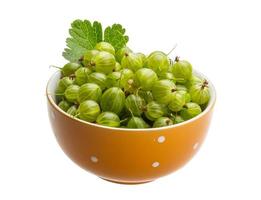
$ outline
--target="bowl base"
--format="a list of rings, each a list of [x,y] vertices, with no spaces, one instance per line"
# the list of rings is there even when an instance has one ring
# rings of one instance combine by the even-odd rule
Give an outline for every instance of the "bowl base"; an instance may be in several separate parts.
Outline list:
[[[153,181],[155,180],[142,181],[140,182],[136,181],[138,182],[133,181],[135,182],[131,182],[125,181],[127,182],[123,181],[116,181],[100,177],[98,177],[106,181],[118,184],[131,185],[143,184],[148,183]]]

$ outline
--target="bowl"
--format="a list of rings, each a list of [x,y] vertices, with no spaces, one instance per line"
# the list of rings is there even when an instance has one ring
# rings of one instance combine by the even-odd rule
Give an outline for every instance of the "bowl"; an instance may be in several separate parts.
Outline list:
[[[194,73],[200,77],[208,80],[211,96],[207,107],[201,114],[185,122],[165,127],[149,129],[136,129],[114,128],[99,125],[78,119],[71,116],[59,108],[55,102],[55,89],[60,78],[61,74],[58,70],[50,79],[47,85],[47,100],[49,117],[52,128],[56,138],[60,146],[67,156],[79,166],[103,179],[114,182],[129,184],[135,184],[148,182],[169,174],[177,170],[186,164],[196,153],[202,144],[207,133],[211,118],[216,97],[214,88],[211,82],[203,75],[195,71]]]

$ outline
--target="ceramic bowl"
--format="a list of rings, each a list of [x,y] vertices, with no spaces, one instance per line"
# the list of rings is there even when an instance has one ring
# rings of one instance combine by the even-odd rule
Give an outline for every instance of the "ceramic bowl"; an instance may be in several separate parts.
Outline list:
[[[81,167],[94,174],[104,179],[115,182],[129,184],[149,182],[173,172],[185,165],[195,154],[202,144],[207,133],[211,118],[216,97],[214,88],[211,82],[203,75],[197,72],[194,72],[200,77],[208,80],[211,93],[211,97],[208,106],[202,113],[194,118],[179,124],[165,127],[149,129],[135,129],[113,128],[103,126],[83,121],[72,117],[58,107],[55,102],[55,90],[58,81],[61,75],[60,72],[56,72],[50,79],[47,86],[48,113],[51,125],[56,138],[60,146],[68,157]]]

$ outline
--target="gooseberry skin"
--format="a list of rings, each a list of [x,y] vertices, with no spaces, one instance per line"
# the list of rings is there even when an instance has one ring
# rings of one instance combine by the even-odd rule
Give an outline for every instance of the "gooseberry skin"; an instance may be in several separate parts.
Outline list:
[[[186,87],[186,86],[180,84],[176,84],[176,89],[179,91],[186,91],[187,93],[188,89]]]
[[[73,103],[77,102],[79,89],[80,89],[80,86],[76,85],[71,85],[67,87],[67,90],[66,88],[64,95],[65,93],[65,97],[67,101]]]
[[[75,83],[80,86],[86,83],[87,83],[88,79],[88,75],[92,73],[92,72],[89,68],[83,67],[79,68],[78,68],[75,73]]]
[[[94,66],[96,72],[100,72],[106,74],[112,73],[116,63],[115,58],[112,54],[104,51],[101,51],[93,57],[91,61],[91,65]]]
[[[63,78],[59,80],[57,85],[56,92],[55,91],[56,95],[61,95],[65,92],[66,88],[74,83],[74,80],[69,77],[63,77]]]
[[[168,71],[170,64],[169,65],[169,60],[166,54],[160,51],[153,51],[147,58],[145,64],[145,66],[151,69],[157,73],[159,75]]]
[[[121,70],[122,69],[122,65],[121,67],[120,63],[116,62],[115,66],[113,70],[113,71],[117,72]]]
[[[121,61],[121,66],[124,68],[128,68],[135,72],[143,67],[143,62],[141,57],[134,53],[126,53],[123,57]]]
[[[112,54],[113,55],[115,55],[115,50],[114,48],[110,43],[106,42],[100,42],[96,44],[95,49],[96,49],[100,51],[105,51]]]
[[[90,67],[91,60],[92,60],[94,56],[96,56],[99,52],[100,51],[94,49],[92,50],[87,50],[84,55],[83,57],[83,61],[82,62],[85,67]]]
[[[175,77],[177,82],[181,83],[185,83],[189,80],[191,79],[192,75],[192,66],[188,61],[184,60],[179,60],[177,57],[175,62],[172,68],[172,72],[174,76]]]
[[[67,111],[70,107],[71,106],[70,103],[64,100],[63,100],[59,102],[58,107],[62,109],[63,111],[67,112]]]
[[[171,119],[167,117],[161,117],[157,119],[156,119],[153,124],[153,128],[161,127],[173,125],[173,123]]]
[[[202,112],[201,108],[197,103],[191,102],[190,103],[186,103],[184,107],[186,107],[180,111],[180,115],[184,120],[188,120],[198,115]]]
[[[151,69],[146,68],[142,68],[137,71],[136,71],[135,75],[135,79],[134,80],[136,85],[142,89],[143,90],[147,91],[151,90],[151,89],[156,81],[158,80],[158,77],[156,73]]]
[[[143,66],[145,64],[146,60],[146,55],[142,53],[138,52],[140,53],[136,53],[136,55],[140,57],[142,60]]]
[[[176,85],[172,81],[165,79],[164,80],[160,80],[155,83],[152,88],[152,94],[154,99],[158,102],[166,105],[170,102],[174,92],[176,91]]]
[[[175,79],[173,74],[169,72],[164,73],[160,74],[159,78],[160,80],[167,79],[173,81],[175,84]]]
[[[98,103],[92,100],[87,100],[83,102],[79,105],[77,112],[77,115],[79,118],[88,122],[94,122],[100,113],[100,108]]]
[[[184,122],[185,121],[181,116],[177,115],[176,115],[173,120],[174,124],[178,124]]]
[[[100,87],[97,84],[93,83],[85,83],[87,84],[83,84],[80,88],[78,94],[78,102],[80,103],[86,100],[93,100],[97,102],[99,102],[102,95],[102,91]]]
[[[102,112],[97,118],[96,120],[97,124],[98,124],[111,127],[119,127],[120,125],[120,119],[117,114],[116,114],[112,112]]]
[[[199,84],[203,82],[200,78],[195,75],[191,75],[193,76],[185,83],[185,85],[188,89],[192,86],[196,84]]]
[[[132,53],[132,50],[128,47],[126,46],[122,48],[117,51],[115,56],[117,61],[118,61],[120,64],[123,57],[126,53]]]
[[[120,87],[126,89],[124,90],[128,90],[131,85],[127,82],[131,79],[133,79],[134,75],[133,71],[129,69],[123,69],[119,72],[121,72],[120,83]]]
[[[68,64],[64,65],[62,69],[61,69],[63,77],[64,76],[69,76],[75,73],[76,70],[82,66],[78,63],[66,63]]]
[[[153,101],[153,96],[151,91],[138,90],[138,95],[145,100],[146,103],[148,103],[152,101]]]
[[[128,96],[125,101],[125,105],[128,110],[132,113],[132,115],[136,116],[140,116],[143,112],[143,108],[145,107],[145,100],[141,98],[141,97],[137,95],[132,94]]]
[[[110,73],[112,74],[107,75],[106,83],[106,87],[108,88],[115,87],[120,87],[120,84],[121,72],[117,72],[118,71],[114,72]]]
[[[160,117],[161,117],[166,114],[166,110],[163,105],[158,103],[154,101],[152,101],[146,105],[146,108],[145,115],[149,120],[153,121]]]
[[[209,101],[210,97],[210,92],[208,87],[205,83],[205,82],[202,83],[193,85],[190,89],[189,94],[190,92],[191,100],[194,102],[200,105],[206,104]]]
[[[113,112],[117,114],[120,114],[125,104],[125,95],[123,91],[119,88],[117,87],[114,87],[107,89],[102,95],[100,104],[103,111],[109,111]]]
[[[131,117],[127,124],[127,128],[149,128],[149,126],[142,118],[133,116],[134,117]]]
[[[173,93],[172,98],[169,104],[168,103],[168,108],[172,111],[177,112],[181,110],[185,104],[186,102],[186,97],[184,92],[177,91]]]
[[[94,83],[98,85],[103,91],[106,87],[107,76],[105,74],[97,72],[95,72],[91,73],[88,77],[88,83]]]
[[[72,105],[67,111],[68,114],[72,116],[75,116],[77,113],[77,106],[76,105]]]

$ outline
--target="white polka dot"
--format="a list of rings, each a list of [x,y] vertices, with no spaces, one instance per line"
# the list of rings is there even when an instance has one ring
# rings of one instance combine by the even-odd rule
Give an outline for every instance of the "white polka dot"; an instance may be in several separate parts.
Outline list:
[[[153,162],[152,165],[152,167],[156,168],[157,167],[161,164],[158,162]]]
[[[98,162],[98,158],[94,156],[91,156],[90,159],[93,163],[97,163]]]
[[[158,143],[163,143],[165,141],[165,137],[164,136],[160,136],[159,138],[158,136],[158,140],[157,138]]]
[[[55,119],[55,115],[53,111],[50,111],[50,115],[53,120]]]
[[[198,142],[193,145],[193,149],[196,150],[198,148],[199,144]]]

